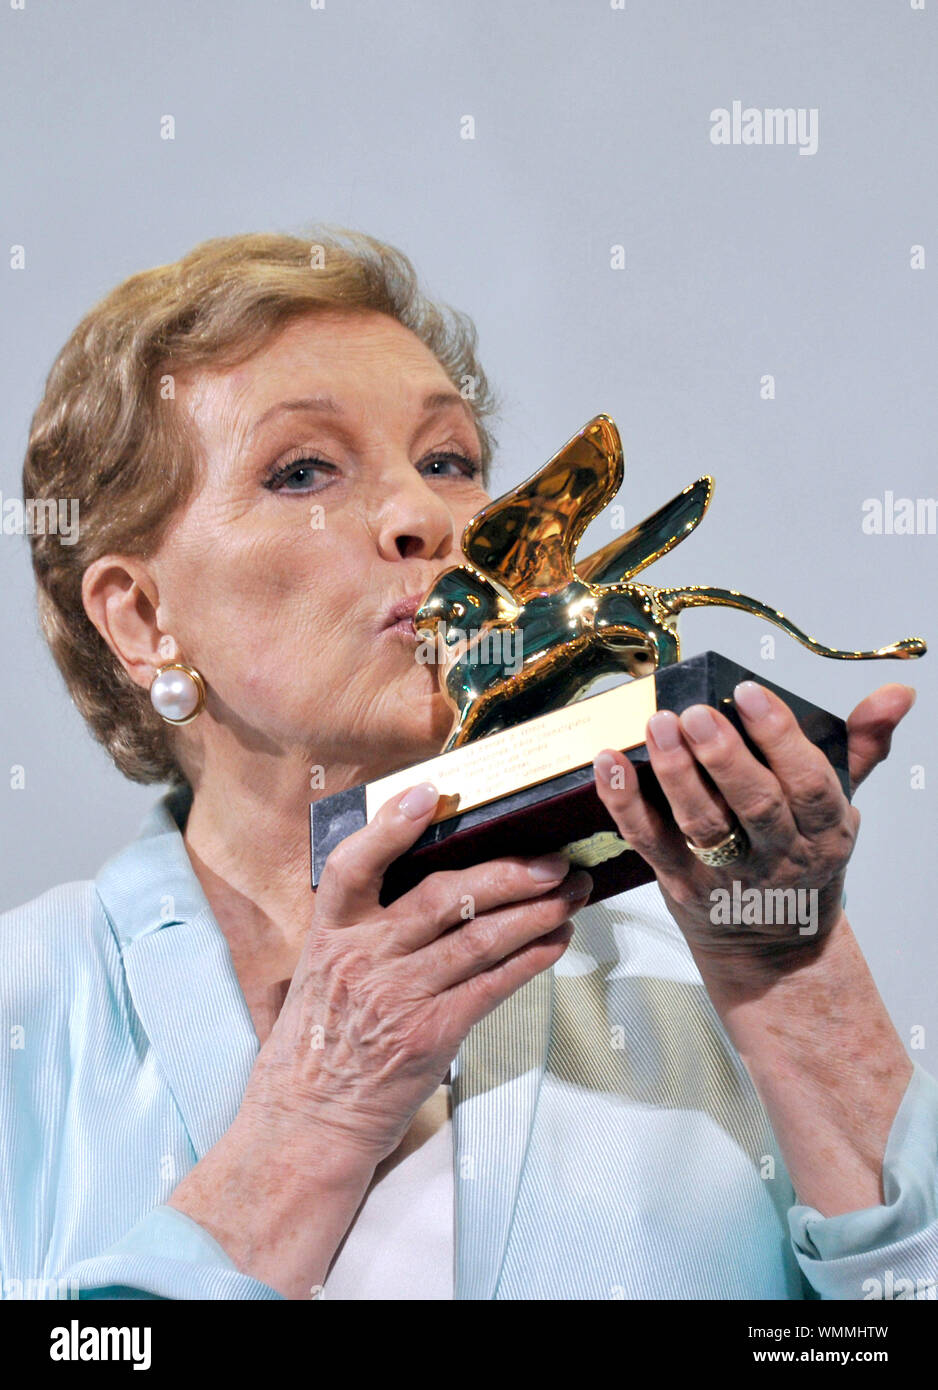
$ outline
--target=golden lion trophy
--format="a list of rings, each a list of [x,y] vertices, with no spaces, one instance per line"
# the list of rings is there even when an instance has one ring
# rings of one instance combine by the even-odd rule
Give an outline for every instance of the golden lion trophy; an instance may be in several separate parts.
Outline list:
[[[687,537],[703,519],[713,494],[713,478],[703,475],[648,518],[580,561],[576,549],[590,522],[610,504],[623,482],[624,458],[617,426],[601,413],[571,438],[538,472],[475,514],[462,533],[463,562],[441,573],[415,615],[419,659],[435,662],[442,689],[455,717],[441,755],[311,805],[312,880],[314,888],[332,845],[372,817],[383,801],[417,781],[433,780],[442,792],[435,821],[384,878],[387,902],[436,869],[463,867],[503,853],[540,854],[562,849],[592,871],[594,901],[649,880],[653,872],[618,835],[593,786],[592,759],[602,746],[618,747],[635,763],[643,790],[654,798],[657,790],[644,745],[645,722],[657,710],[707,703],[720,709],[744,732],[733,707],[732,690],[740,680],[757,679],[786,701],[808,737],[827,754],[849,796],[844,721],[710,650],[682,662],[677,624],[684,608],[726,606],[762,617],[820,656],[844,660],[909,659],[925,654],[926,642],[913,636],[870,651],[836,649],[818,642],[777,610],[736,591],[706,586],[655,588],[634,578]],[[594,682],[621,672],[627,679],[610,690],[588,696]]]

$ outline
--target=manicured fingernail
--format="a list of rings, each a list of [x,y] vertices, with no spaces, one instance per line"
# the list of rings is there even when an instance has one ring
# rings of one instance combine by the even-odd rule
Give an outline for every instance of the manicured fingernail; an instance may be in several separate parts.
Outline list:
[[[734,702],[748,718],[756,720],[769,713],[771,706],[765,691],[761,686],[754,681],[749,680],[739,683],[734,690]]]
[[[698,704],[690,707],[682,713],[680,721],[684,730],[694,742],[700,744],[710,741],[715,738],[718,730],[717,724],[709,707],[705,705]]]
[[[578,869],[572,873],[564,884],[561,891],[563,896],[570,899],[587,898],[591,892],[593,885],[593,878],[586,870]]]
[[[419,819],[435,806],[439,798],[439,791],[432,782],[423,782],[408,790],[402,797],[398,804],[398,809],[407,817],[414,820]]]
[[[671,751],[681,744],[680,724],[676,715],[671,711],[660,711],[650,718],[648,722],[648,728],[655,744],[660,751]]]
[[[594,759],[593,765],[596,778],[610,787],[613,769],[618,765],[613,755],[607,751],[601,751]]]
[[[528,866],[529,875],[539,883],[558,881],[564,878],[569,868],[569,860],[564,854],[553,854],[532,861]]]

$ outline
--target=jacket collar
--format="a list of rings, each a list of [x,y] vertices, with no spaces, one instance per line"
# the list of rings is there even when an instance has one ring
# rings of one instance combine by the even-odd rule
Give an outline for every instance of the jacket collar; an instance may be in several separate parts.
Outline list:
[[[137,839],[107,862],[96,878],[96,889],[119,943],[132,1000],[190,1136],[198,1160],[202,1158],[233,1122],[260,1047],[224,936],[212,912],[187,854],[182,833],[192,796],[188,788],[176,788],[160,799],[144,820]]]
[[[201,1159],[233,1123],[260,1047],[226,942],[189,859],[182,835],[192,798],[189,788],[174,788],[155,804],[142,823],[137,839],[106,863],[96,878],[97,891],[118,942],[133,1003],[192,1140],[197,1159]],[[553,971],[543,972],[471,1029],[452,1064],[456,1251],[456,1299],[494,1298],[505,1253],[548,1050],[553,1004]]]
[[[136,839],[108,861],[96,876],[96,887],[123,950],[149,934],[175,924],[182,924],[211,909],[189,858],[182,835],[193,799],[189,786],[179,786],[169,791],[152,806],[141,825]]]

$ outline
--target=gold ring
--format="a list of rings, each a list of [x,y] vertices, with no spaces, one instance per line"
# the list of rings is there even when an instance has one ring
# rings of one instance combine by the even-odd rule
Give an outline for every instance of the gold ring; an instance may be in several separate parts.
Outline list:
[[[727,836],[715,845],[704,848],[696,845],[689,839],[685,838],[686,845],[697,858],[708,867],[721,867],[733,862],[743,854],[746,848],[746,839],[741,829],[733,828]]]

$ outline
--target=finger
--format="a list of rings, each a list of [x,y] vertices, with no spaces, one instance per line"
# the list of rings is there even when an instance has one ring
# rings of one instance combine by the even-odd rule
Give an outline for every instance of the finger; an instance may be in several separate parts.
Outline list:
[[[799,832],[806,837],[816,836],[842,822],[848,803],[832,765],[824,755],[804,734],[790,708],[775,694],[753,681],[743,681],[734,690],[734,701],[749,736],[762,750],[781,787]]]
[[[706,705],[697,704],[682,712],[680,722],[694,756],[706,770],[723,796],[730,810],[745,830],[755,852],[765,851],[768,847],[788,845],[797,835],[797,828],[780,784],[773,771],[763,766],[746,747],[741,737],[723,716]]]
[[[615,749],[603,749],[594,760],[594,775],[597,794],[611,816],[622,838],[657,872],[678,871],[685,865],[688,853],[673,826],[669,826],[656,809],[650,805],[641,793],[636,772],[629,759]]]
[[[434,995],[497,964],[523,947],[555,930],[585,903],[592,889],[592,879],[586,871],[576,869],[561,886],[543,897],[472,917],[409,957],[409,967],[417,971],[422,984]]]
[[[447,929],[494,909],[545,894],[564,880],[570,868],[569,856],[559,853],[536,858],[509,857],[491,860],[462,870],[435,871],[393,903],[395,922],[395,943],[400,952],[413,951],[437,939]]]
[[[849,774],[852,792],[864,780],[878,763],[884,760],[890,750],[893,731],[915,702],[916,691],[911,687],[895,683],[890,683],[874,691],[859,704],[847,720]]]
[[[658,782],[670,806],[675,822],[683,835],[701,847],[713,846],[725,838],[733,828],[733,815],[721,794],[705,779],[699,762],[695,759],[684,738],[679,719],[672,711],[662,710],[649,720],[646,731],[646,742],[652,767]]]
[[[317,921],[337,927],[352,925],[377,906],[384,874],[390,865],[415,842],[430,823],[439,798],[439,792],[432,783],[423,782],[384,802],[370,823],[341,840],[327,857],[315,896]]]
[[[447,1017],[452,1020],[454,1032],[461,1041],[473,1025],[503,1003],[538,974],[554,965],[564,953],[574,934],[574,923],[568,920],[548,934],[526,944],[495,965],[468,978],[438,996],[445,1006]]]

